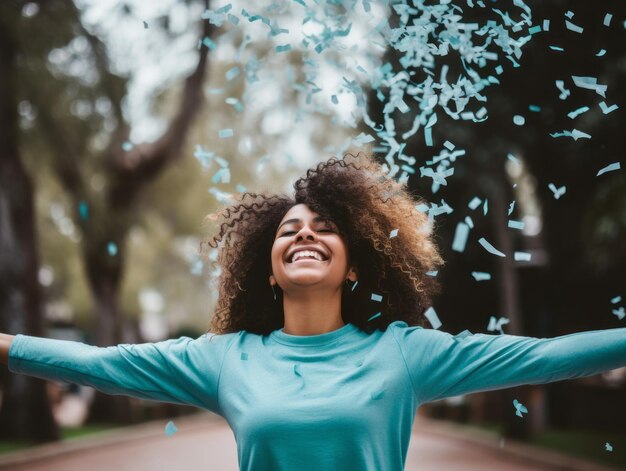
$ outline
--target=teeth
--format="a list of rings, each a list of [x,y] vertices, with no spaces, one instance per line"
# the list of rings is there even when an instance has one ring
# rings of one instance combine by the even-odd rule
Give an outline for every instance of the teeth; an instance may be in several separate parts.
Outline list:
[[[306,251],[299,251],[294,254],[292,258],[292,262],[294,262],[300,258],[307,256],[311,256],[320,261],[323,261],[322,256],[317,252],[304,250]]]

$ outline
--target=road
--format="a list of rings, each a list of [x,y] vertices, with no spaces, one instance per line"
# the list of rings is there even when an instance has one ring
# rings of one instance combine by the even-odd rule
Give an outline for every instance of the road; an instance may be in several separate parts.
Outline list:
[[[0,465],[1,469],[17,471],[172,471],[180,469],[187,471],[202,470],[238,471],[235,439],[227,423],[217,416],[201,416],[188,418],[174,419],[179,431],[169,437],[165,435],[163,427],[165,422],[136,428],[131,432],[126,431],[88,439],[91,444],[60,451],[52,445],[38,454],[34,451],[24,452],[25,462]],[[564,466],[562,462],[549,464],[527,460],[533,454],[526,451],[511,453],[496,445],[477,442],[460,435],[449,425],[438,425],[434,422],[417,419],[407,455],[406,471],[457,471],[491,471],[554,471],[558,469],[591,469],[585,464],[582,468]]]

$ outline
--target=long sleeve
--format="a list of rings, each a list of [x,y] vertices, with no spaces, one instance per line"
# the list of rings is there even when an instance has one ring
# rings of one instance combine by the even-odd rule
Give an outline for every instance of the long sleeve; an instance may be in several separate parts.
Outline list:
[[[553,338],[538,338],[507,335],[472,334],[464,337],[419,327],[395,327],[394,336],[405,359],[416,397],[421,404],[447,397],[481,391],[500,389],[526,384],[540,384],[592,375],[626,365],[626,328],[622,328],[575,333]]]
[[[57,340],[20,335],[16,336],[9,351],[9,370],[15,373],[21,373],[45,379],[63,381],[91,386],[107,394],[123,395],[166,402],[192,405],[219,413],[219,407],[217,394],[222,362],[226,351],[234,334],[219,335],[207,334],[195,339],[185,337],[156,343],[134,344],[124,344],[108,347],[95,347],[78,342]]]

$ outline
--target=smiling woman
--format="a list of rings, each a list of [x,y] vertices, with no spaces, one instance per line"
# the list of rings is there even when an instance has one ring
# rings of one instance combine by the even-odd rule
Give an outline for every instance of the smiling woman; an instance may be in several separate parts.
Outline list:
[[[403,470],[416,412],[421,404],[449,397],[525,384],[537,384],[590,375],[626,365],[626,328],[577,333],[546,339],[508,335],[467,334],[457,336],[418,325],[437,285],[428,273],[443,263],[428,234],[426,216],[415,209],[415,200],[396,182],[388,179],[380,166],[361,154],[321,163],[296,182],[294,197],[245,193],[239,203],[220,212],[218,234],[203,245],[218,248],[220,269],[218,306],[213,318],[212,332],[195,339],[184,337],[160,342],[99,348],[79,343],[24,336],[0,336],[0,361],[8,361],[9,370],[43,378],[89,385],[107,393],[193,405],[223,416],[231,427],[237,442],[239,468],[244,471],[383,470]]]
[[[402,320],[411,325],[423,325],[423,314],[437,288],[436,280],[427,274],[443,263],[430,237],[427,216],[416,209],[416,200],[395,180],[388,178],[380,165],[361,153],[323,162],[294,183],[294,196],[245,193],[239,203],[218,213],[219,233],[202,244],[204,248],[220,248],[218,260],[222,271],[217,283],[219,295],[212,323],[212,332],[227,333],[244,330],[259,334],[267,334],[282,327],[288,332],[307,334],[323,333],[350,322],[365,331],[383,330],[393,321]],[[289,259],[299,247],[317,250],[329,259],[320,262],[300,262],[294,265]],[[382,302],[372,300],[372,293],[382,297]],[[358,283],[356,287],[346,285],[345,280]],[[389,235],[397,230],[395,238]]]

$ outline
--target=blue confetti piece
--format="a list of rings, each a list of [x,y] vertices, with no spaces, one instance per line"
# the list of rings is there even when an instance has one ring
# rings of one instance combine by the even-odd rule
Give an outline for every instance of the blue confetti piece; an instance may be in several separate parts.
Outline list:
[[[248,354],[244,352],[241,352],[240,360],[245,361],[249,360],[248,359]]]
[[[275,47],[275,51],[278,53],[287,52],[291,51],[292,48],[290,44],[285,44],[287,45],[279,45]]]
[[[608,106],[607,105],[605,101],[603,101],[599,103],[599,105],[604,115],[611,113],[613,111],[614,111],[619,108],[619,106],[615,104],[611,105],[610,107]]]
[[[564,52],[564,48],[563,48],[559,46],[551,45],[548,47],[552,50],[560,52]]]
[[[604,98],[605,98],[606,92],[608,85],[597,84],[597,78],[588,76],[571,76],[572,79],[575,85],[580,88],[592,90]]]
[[[617,309],[613,309],[612,312],[613,314],[617,316],[619,320],[625,319],[623,318],[626,317],[626,312],[623,306]]]
[[[490,273],[473,271],[472,273],[471,273],[475,280],[476,281],[484,281],[491,280],[492,275]]]
[[[381,316],[383,314],[380,312],[372,316],[368,319],[368,323],[369,322]]]
[[[576,141],[580,138],[591,139],[591,135],[588,134],[583,132],[576,129],[574,129],[571,131],[565,130],[560,132],[550,133],[550,136],[554,138],[561,137],[571,137]]]
[[[233,67],[226,72],[225,75],[226,80],[230,81],[231,80],[238,76],[240,74],[241,70],[240,68],[236,66],[237,67]]]
[[[566,89],[564,85],[564,81],[562,80],[556,80],[555,83],[557,87],[561,93],[558,97],[562,100],[564,100],[571,94],[570,90]]]
[[[373,293],[371,295],[371,300],[374,301],[381,302],[383,298],[382,295],[377,294]]]
[[[613,16],[611,13],[606,13],[603,21],[603,25],[607,27],[609,27]]]
[[[582,34],[583,32],[583,28],[567,20],[565,20],[565,22],[567,29],[576,33]]]
[[[429,276],[436,277],[438,273],[438,270],[433,270],[435,271],[430,271],[426,272],[426,275]]]
[[[107,245],[107,249],[108,253],[110,256],[114,256],[118,253],[118,249],[117,245],[113,242],[109,242]]]
[[[530,35],[532,35],[542,32],[542,27],[538,25],[536,26],[530,27],[528,31]]]
[[[463,222],[459,222],[456,227],[454,238],[452,246],[452,250],[459,252],[464,252],[466,245],[470,229],[468,225]]]
[[[435,329],[435,330],[440,328],[442,324],[434,308],[433,307],[429,307],[425,312],[424,314],[427,319],[430,323],[433,329]]]
[[[517,261],[531,261],[531,253],[525,252],[517,251],[515,252],[514,253],[514,260]]]
[[[223,129],[219,130],[218,134],[219,138],[228,138],[233,136],[234,134],[233,129],[231,128],[226,128],[228,129]]]
[[[332,95],[331,98],[332,103],[336,105],[338,104],[338,99],[336,95]]]
[[[474,225],[473,221],[470,216],[466,216],[464,219],[465,223],[471,229],[475,228],[474,227]]]
[[[202,44],[211,50],[215,50],[217,48],[217,44],[208,37],[204,37],[202,40]]]
[[[561,196],[565,194],[566,190],[566,186],[565,185],[559,188],[557,188],[553,183],[549,183],[548,187],[553,193],[554,194],[554,198],[558,200]]]
[[[606,442],[605,445],[605,450],[612,453],[613,449],[612,445],[608,442]]]
[[[505,257],[505,254],[499,251],[484,238],[482,238],[477,242],[490,253],[501,257]]]
[[[543,30],[544,31],[549,31],[550,27],[550,20],[548,19],[544,19],[542,24]]]
[[[358,284],[359,283],[358,280],[353,284],[351,291],[355,291],[354,290]]]
[[[505,333],[504,332],[502,328],[502,326],[510,323],[509,319],[504,317],[501,317],[497,319],[495,316],[491,316],[488,325],[487,330],[490,331],[499,331],[501,335]]]
[[[477,197],[473,197],[471,201],[469,202],[468,207],[473,210],[477,209],[478,205],[479,207],[482,201],[481,199]]]
[[[426,146],[431,147],[433,146],[432,130],[433,129],[429,127],[424,129],[424,134]]]
[[[620,302],[621,302],[622,298],[621,296],[617,296],[613,298],[609,301],[613,304],[616,304]]]
[[[521,230],[523,230],[524,226],[524,222],[520,221],[512,220],[508,220],[508,227],[511,228]]]
[[[518,126],[523,126],[525,123],[525,119],[523,116],[519,115],[515,115],[513,118],[513,123]]]
[[[483,204],[483,214],[486,215],[487,215],[488,211],[488,201],[486,198]]]
[[[621,168],[620,163],[621,162],[617,162],[610,164],[607,166],[598,171],[597,175],[595,176],[599,176],[605,173],[618,170]]]
[[[572,19],[574,16],[574,12],[573,12],[570,10],[568,10],[565,14],[565,15],[567,18]]]
[[[508,216],[510,216],[513,212],[515,204],[515,200],[510,203],[508,211]]]
[[[574,110],[566,115],[571,119],[573,119],[581,114],[585,113],[585,112],[589,111],[590,108],[587,106],[583,106],[579,108],[575,110]]]
[[[169,421],[166,425],[164,430],[166,435],[166,436],[170,437],[175,434],[178,430],[178,429],[172,421]]]
[[[79,204],[79,216],[83,221],[87,220],[89,214],[89,210],[88,203],[84,201],[80,201]]]
[[[133,145],[130,141],[124,141],[121,146],[123,150],[127,152],[133,149],[134,146]]]
[[[536,105],[529,105],[529,111],[534,112],[540,112],[542,108]]]
[[[599,53],[596,53],[596,57],[601,57],[605,55],[607,51],[605,49],[601,49],[597,52]]]
[[[525,417],[521,414],[525,413],[529,413],[526,407],[521,403],[515,399],[514,398],[513,404],[516,410],[516,415],[520,417]]]
[[[398,229],[395,229],[391,231],[389,237],[392,238],[396,237],[399,231]]]

